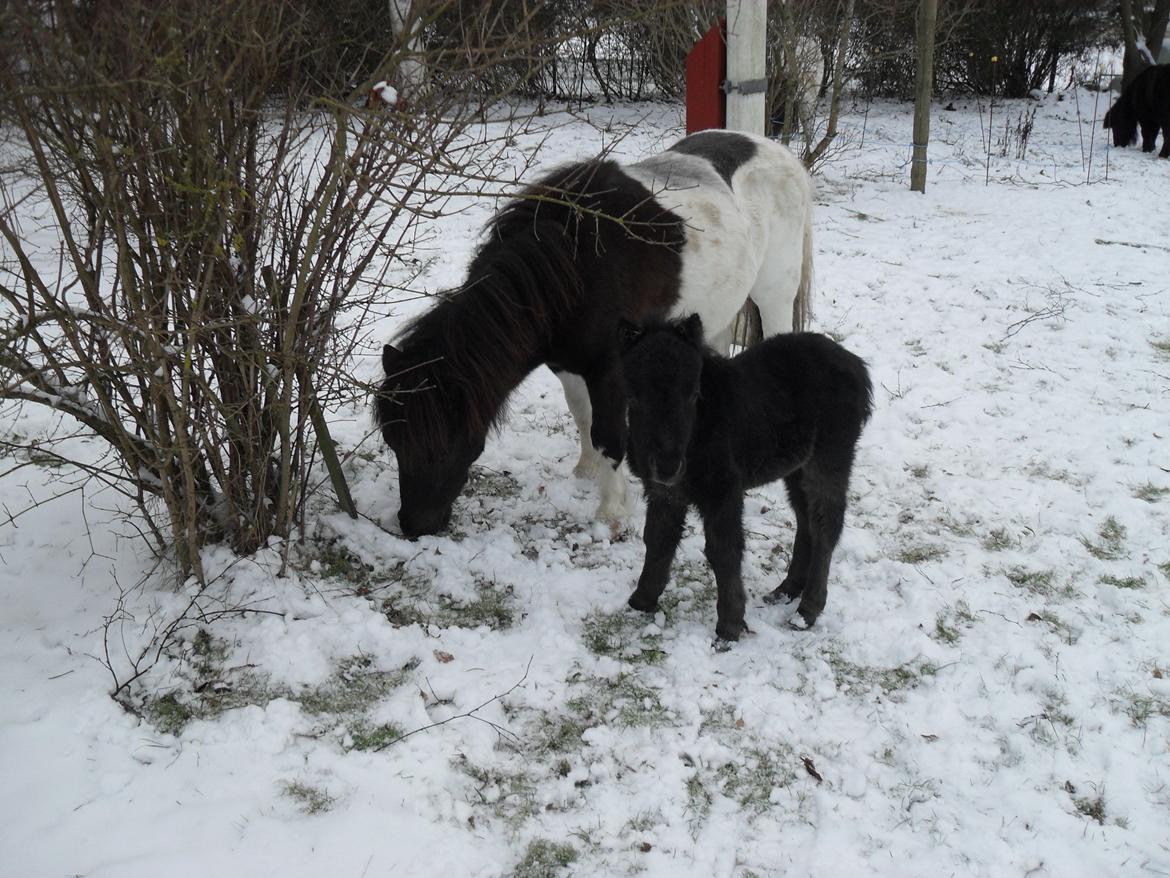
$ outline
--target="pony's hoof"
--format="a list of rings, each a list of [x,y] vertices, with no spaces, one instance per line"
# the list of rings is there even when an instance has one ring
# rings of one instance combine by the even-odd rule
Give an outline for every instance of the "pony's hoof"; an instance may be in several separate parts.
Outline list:
[[[589,460],[582,458],[576,465],[572,471],[574,476],[579,479],[594,480],[597,475],[597,462],[594,458]]]
[[[596,518],[601,521],[620,525],[628,515],[628,510],[626,504],[620,501],[613,502],[604,502],[599,506],[596,514]]]
[[[656,611],[658,606],[658,599],[642,595],[635,591],[630,597],[627,602],[630,607],[636,610],[647,613],[652,613]]]

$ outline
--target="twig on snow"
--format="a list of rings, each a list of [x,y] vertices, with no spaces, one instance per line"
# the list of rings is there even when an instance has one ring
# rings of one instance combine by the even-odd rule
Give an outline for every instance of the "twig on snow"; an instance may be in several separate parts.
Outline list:
[[[492,727],[500,737],[508,737],[515,741],[519,740],[518,736],[499,725],[476,715],[477,711],[504,698],[522,685],[526,681],[533,659],[530,655],[525,671],[521,678],[505,691],[489,698],[475,707],[463,713],[455,715],[434,723],[411,730],[396,738],[372,748],[376,751],[380,751],[418,733],[433,729],[459,719],[468,718],[475,719]]]

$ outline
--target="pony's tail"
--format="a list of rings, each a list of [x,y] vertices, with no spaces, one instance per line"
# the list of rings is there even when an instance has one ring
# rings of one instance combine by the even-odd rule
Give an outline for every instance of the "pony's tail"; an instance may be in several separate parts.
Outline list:
[[[734,344],[738,345],[744,350],[757,344],[763,340],[762,320],[758,306],[749,296],[745,301],[733,323],[732,339]]]
[[[792,323],[794,332],[805,331],[811,318],[811,300],[813,276],[812,207],[805,214],[803,233],[801,275],[796,296],[793,302],[793,316]]]

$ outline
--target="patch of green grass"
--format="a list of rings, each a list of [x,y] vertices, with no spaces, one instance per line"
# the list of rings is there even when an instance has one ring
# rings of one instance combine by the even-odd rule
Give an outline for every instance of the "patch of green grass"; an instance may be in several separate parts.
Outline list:
[[[578,750],[582,747],[582,736],[591,725],[579,717],[559,715],[552,716],[544,715],[539,719],[539,726],[535,734],[535,743],[538,751],[557,753],[565,753]]]
[[[404,683],[419,663],[414,660],[398,670],[386,671],[373,668],[371,656],[356,656],[341,661],[331,678],[320,685],[293,690],[286,686],[273,686],[267,676],[244,669],[224,669],[227,646],[201,631],[193,638],[189,657],[196,681],[189,690],[174,689],[161,695],[144,696],[139,712],[145,719],[164,733],[177,733],[192,719],[212,720],[230,710],[253,705],[263,707],[279,697],[299,703],[307,714],[341,720],[356,730],[354,738],[359,749],[371,749],[383,740],[393,739],[394,725],[374,726],[365,721],[364,714],[391,691]]]
[[[1055,690],[1050,689],[1045,694],[1043,705],[1043,714],[1048,721],[1070,727],[1075,721],[1074,717],[1067,713],[1067,700],[1063,694]]]
[[[1170,698],[1159,693],[1149,692],[1141,693],[1128,689],[1119,692],[1111,699],[1111,703],[1129,718],[1133,725],[1140,728],[1145,728],[1151,717],[1170,718]]]
[[[1067,644],[1074,645],[1079,639],[1079,633],[1054,613],[1046,610],[1028,614],[1027,621],[1032,622],[1043,622],[1050,626]]]
[[[430,581],[420,577],[411,577],[402,581],[395,593],[384,598],[381,605],[382,612],[393,625],[403,627],[416,624],[422,626],[435,625],[442,628],[473,628],[485,627],[495,630],[507,629],[514,624],[516,614],[512,585],[502,585],[493,580],[476,580],[475,595],[471,600],[461,600],[445,594],[433,595]]]
[[[489,496],[499,498],[510,498],[518,496],[521,491],[521,486],[517,479],[508,471],[496,471],[487,469],[481,466],[473,466],[468,475],[466,492],[477,497]]]
[[[354,716],[363,713],[408,679],[410,674],[418,665],[417,659],[398,670],[385,671],[372,668],[373,660],[370,656],[361,655],[342,660],[332,678],[319,686],[305,689],[288,697],[299,702],[307,713],[318,715]]]
[[[959,629],[948,623],[946,615],[941,615],[936,619],[935,634],[936,639],[948,643],[954,643],[958,641],[960,637]]]
[[[1054,591],[1055,571],[1050,569],[1031,570],[1023,567],[1016,566],[1002,570],[1004,575],[1012,585],[1040,595],[1048,595]]]
[[[738,759],[723,766],[717,774],[721,784],[721,792],[744,807],[759,814],[772,806],[771,797],[773,790],[790,785],[798,776],[792,766],[796,758],[789,748],[783,747],[777,751],[754,748],[747,750]]]
[[[1083,797],[1074,797],[1073,802],[1078,812],[1084,816],[1094,820],[1100,825],[1104,825],[1106,816],[1104,795],[1100,792],[1096,792],[1093,796]]]
[[[336,799],[328,794],[326,790],[300,782],[285,783],[282,791],[284,795],[296,802],[300,808],[305,814],[314,815],[325,812],[335,803]]]
[[[1160,501],[1170,493],[1170,488],[1156,486],[1149,482],[1131,488],[1134,497],[1149,503],[1154,503]]]
[[[333,541],[321,547],[316,559],[321,565],[321,576],[330,579],[340,579],[358,586],[368,583],[373,572],[373,567],[361,561],[359,557],[350,551],[339,542]]]
[[[855,690],[871,690],[876,687],[888,694],[907,689],[916,688],[923,680],[934,675],[938,669],[933,663],[913,660],[891,668],[881,668],[859,665],[846,660],[836,649],[827,650],[825,656],[834,674],[837,687],[843,691],[848,692]]]
[[[660,608],[666,616],[668,623],[673,623],[675,619],[685,615],[682,610],[693,610],[703,613],[710,613],[715,604],[717,596],[717,585],[712,571],[705,561],[688,559],[675,563],[671,581],[660,600]]]
[[[350,749],[361,751],[375,751],[380,750],[402,737],[405,732],[401,727],[391,723],[384,723],[376,725],[370,725],[360,720],[349,726],[348,731],[351,742]]]
[[[476,581],[476,597],[469,601],[461,603],[442,595],[439,602],[441,613],[439,624],[443,627],[454,627],[473,628],[486,627],[496,631],[509,628],[514,624],[515,612],[513,605],[513,589],[511,585],[501,586],[494,581]]]
[[[902,548],[895,558],[903,563],[914,565],[934,561],[946,556],[947,552],[943,547],[926,544],[912,544]]]
[[[578,853],[574,847],[567,843],[553,841],[546,839],[537,839],[529,843],[522,858],[511,873],[512,878],[552,878],[565,869],[578,858]]]
[[[665,658],[666,654],[662,647],[662,639],[660,634],[648,635],[643,633],[650,619],[645,615],[632,610],[624,609],[613,613],[595,612],[586,617],[583,622],[582,638],[586,647],[596,655],[619,658],[625,661],[647,664],[658,664]]]
[[[149,698],[143,703],[143,714],[145,719],[162,733],[167,734],[178,734],[188,722],[196,716],[195,711],[188,705],[179,699],[177,692],[171,691],[157,697]]]
[[[1170,339],[1163,339],[1155,338],[1150,340],[1150,344],[1154,349],[1158,355],[1165,357],[1170,357]]]
[[[638,813],[628,820],[625,825],[630,830],[637,833],[646,832],[652,829],[660,823],[665,822],[661,811],[656,810],[654,811],[646,810]]]
[[[673,715],[663,706],[658,691],[643,685],[633,673],[622,673],[612,680],[600,678],[589,678],[581,683],[586,689],[568,701],[568,708],[580,717],[581,721],[587,724],[610,723],[626,727],[648,726],[653,727],[667,724]]]
[[[1103,575],[1098,581],[1104,584],[1111,585],[1117,588],[1134,590],[1143,589],[1147,586],[1143,577],[1120,577],[1109,575]]]
[[[708,817],[712,802],[712,797],[706,788],[697,772],[686,781],[686,789],[687,803],[685,811],[687,822],[693,837],[697,837]]]
[[[455,765],[475,782],[474,794],[470,803],[485,806],[498,817],[516,825],[541,812],[537,796],[537,785],[532,776],[523,771],[510,771],[500,767],[481,767],[469,761],[466,756],[460,755],[455,761]]]
[[[1157,569],[1168,579],[1170,579],[1170,562],[1165,562],[1157,565]]]
[[[989,532],[982,540],[982,547],[988,551],[1003,551],[1015,547],[1017,540],[1004,528],[996,528]]]
[[[1083,537],[1081,542],[1092,556],[1101,560],[1118,560],[1125,557],[1125,541],[1127,530],[1114,517],[1108,516],[1098,529],[1097,538],[1095,542]]]
[[[1061,481],[1076,486],[1083,484],[1083,480],[1074,476],[1066,469],[1053,468],[1047,461],[1041,460],[1030,464],[1024,471],[1029,475],[1054,481]]]
[[[960,639],[963,628],[968,627],[975,622],[977,618],[964,601],[959,601],[953,608],[949,608],[940,613],[936,619],[935,632],[934,637],[941,642],[954,643]]]

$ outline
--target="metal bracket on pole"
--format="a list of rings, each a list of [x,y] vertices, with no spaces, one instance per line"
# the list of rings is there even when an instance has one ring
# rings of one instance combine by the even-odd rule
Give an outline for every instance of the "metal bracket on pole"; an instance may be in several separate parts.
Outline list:
[[[768,82],[767,78],[759,78],[738,82],[732,82],[729,80],[724,80],[720,85],[720,89],[726,94],[733,92],[746,95],[750,94],[766,92],[768,86]]]

